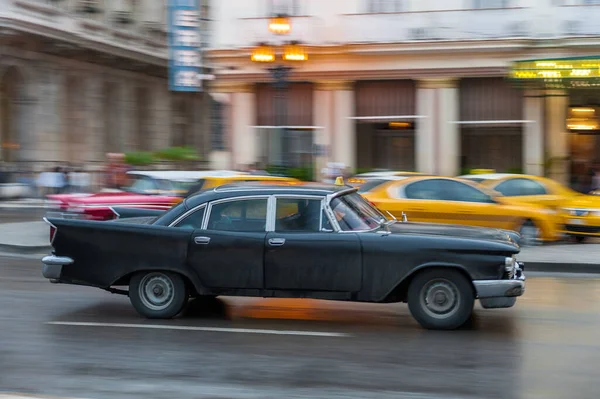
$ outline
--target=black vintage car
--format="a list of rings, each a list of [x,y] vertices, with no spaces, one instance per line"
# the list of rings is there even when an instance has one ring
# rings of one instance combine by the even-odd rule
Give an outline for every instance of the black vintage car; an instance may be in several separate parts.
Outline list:
[[[387,218],[358,194],[355,189],[345,185],[239,183],[204,191],[188,198],[168,211],[125,211],[116,221],[97,221],[46,219],[49,224],[53,253],[43,258],[43,275],[55,283],[86,285],[128,295],[132,304],[140,314],[149,318],[173,318],[184,309],[190,298],[212,298],[216,296],[292,297],[384,303],[407,302],[413,317],[425,328],[456,329],[469,319],[477,298],[485,309],[512,307],[525,290],[524,266],[514,258],[519,251],[518,234],[501,230],[460,226],[399,222]]]

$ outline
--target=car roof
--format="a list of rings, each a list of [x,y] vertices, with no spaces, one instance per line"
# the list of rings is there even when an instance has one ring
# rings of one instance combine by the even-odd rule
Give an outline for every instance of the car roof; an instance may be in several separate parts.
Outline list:
[[[458,176],[458,178],[463,179],[471,179],[492,180],[498,180],[502,179],[506,177],[517,176],[526,176],[524,175],[515,174],[507,173],[493,173],[491,174],[473,174]]]
[[[130,175],[136,175],[145,176],[157,179],[174,180],[195,180],[210,177],[248,176],[249,175],[244,172],[225,170],[197,171],[176,171],[172,170],[162,171],[136,171],[138,170],[126,172]]]
[[[327,195],[345,191],[356,193],[357,189],[347,185],[337,185],[313,182],[291,181],[282,181],[278,182],[270,181],[252,181],[250,182],[238,182],[225,184],[220,186],[198,192],[188,197],[185,201],[188,207],[193,207],[205,202],[217,199],[231,198],[252,195],[290,194],[326,196]]]
[[[374,172],[368,172],[355,175],[354,178],[371,178],[397,176],[413,176],[422,175],[422,173],[418,172],[396,171],[376,171]]]

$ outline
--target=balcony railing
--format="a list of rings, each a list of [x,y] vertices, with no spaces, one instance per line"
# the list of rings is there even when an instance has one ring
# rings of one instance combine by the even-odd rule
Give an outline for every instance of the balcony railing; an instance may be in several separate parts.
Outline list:
[[[377,42],[406,42],[424,40],[462,40],[506,38],[531,36],[531,23],[533,16],[530,8],[459,10],[441,11],[378,14],[354,14],[344,15],[342,19],[345,42],[352,43]]]
[[[149,9],[135,10],[126,7],[128,3],[122,0],[0,0],[0,14],[11,19],[76,34],[80,37],[114,45],[136,52],[145,52],[167,58],[166,43],[166,17],[165,8],[152,4]],[[163,4],[163,0],[154,0],[150,3],[157,3]]]

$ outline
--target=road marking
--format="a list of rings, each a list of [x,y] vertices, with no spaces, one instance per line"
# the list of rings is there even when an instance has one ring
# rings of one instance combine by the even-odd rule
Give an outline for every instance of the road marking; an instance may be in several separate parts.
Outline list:
[[[151,329],[174,330],[217,332],[240,333],[259,334],[282,335],[310,336],[327,337],[348,337],[351,335],[344,333],[308,331],[278,330],[257,329],[235,328],[205,327],[169,325],[135,324],[113,323],[82,322],[52,321],[45,324],[53,325],[74,326],[97,327],[132,328]]]

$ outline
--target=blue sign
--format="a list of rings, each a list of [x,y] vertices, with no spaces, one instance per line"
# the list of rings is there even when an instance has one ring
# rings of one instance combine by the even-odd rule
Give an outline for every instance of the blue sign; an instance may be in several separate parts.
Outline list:
[[[199,76],[202,65],[200,48],[201,34],[199,25],[200,17],[200,0],[169,0],[169,11],[168,15],[169,25],[169,90],[174,91],[197,92],[202,90],[202,81]]]

